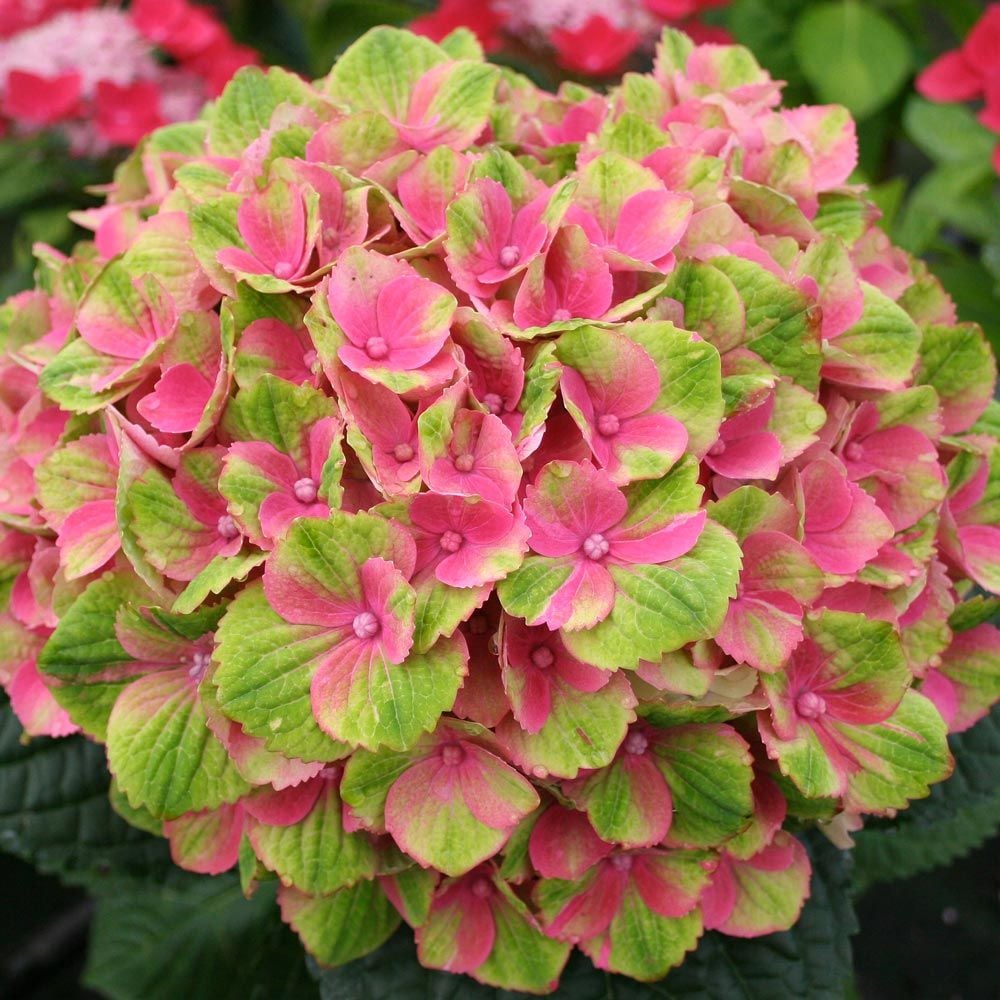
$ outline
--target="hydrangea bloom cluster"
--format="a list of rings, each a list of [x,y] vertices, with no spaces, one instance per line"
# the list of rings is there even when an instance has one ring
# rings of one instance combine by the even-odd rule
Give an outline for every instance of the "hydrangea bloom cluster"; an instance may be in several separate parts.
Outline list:
[[[513,39],[544,51],[553,51],[564,69],[587,76],[606,76],[620,70],[624,62],[639,49],[650,50],[665,24],[682,25],[686,32],[704,41],[728,41],[724,30],[703,25],[696,16],[704,10],[725,5],[729,0],[492,0],[471,4],[464,0],[439,0],[438,8],[411,23],[412,30],[438,41],[457,28],[466,27],[474,32],[487,52],[496,52]]]
[[[185,0],[135,0],[126,12],[117,4],[102,4],[100,0],[9,0],[0,16],[0,126],[26,133],[55,128],[66,134],[75,155],[100,155],[113,147],[132,146],[143,136],[164,123],[193,119],[207,99],[217,95],[237,68],[256,61],[255,52],[234,42],[223,25],[204,9]]]
[[[980,122],[992,131],[1000,133],[1000,66],[997,61],[1000,50],[1000,3],[990,3],[961,46],[942,55],[917,77],[916,88],[925,97],[933,101],[945,102],[982,101],[983,106],[978,115]],[[1000,143],[993,154],[994,167],[1000,175]]]
[[[106,745],[116,807],[133,822],[168,836],[176,863],[200,873],[239,867],[247,892],[274,878],[282,914],[321,963],[338,964],[376,948],[403,921],[413,927],[422,963],[516,990],[551,991],[573,947],[601,967],[646,981],[665,975],[709,928],[746,938],[792,926],[809,891],[810,861],[794,831],[817,822],[839,843],[868,816],[901,810],[952,769],[945,734],[972,725],[1000,695],[1000,634],[987,620],[996,603],[970,590],[1000,591],[1000,456],[993,359],[978,327],[960,322],[939,281],[885,239],[863,189],[846,184],[857,156],[853,122],[838,106],[780,108],[780,88],[745,51],[664,34],[652,75],[629,75],[606,96],[575,85],[547,94],[516,73],[485,64],[469,32],[436,43],[383,27],[361,38],[315,86],[280,70],[243,69],[200,121],[157,130],[119,170],[105,209],[82,218],[97,231],[68,258],[39,247],[38,285],[4,306],[0,472],[4,595],[0,673],[29,734],[82,733]]]

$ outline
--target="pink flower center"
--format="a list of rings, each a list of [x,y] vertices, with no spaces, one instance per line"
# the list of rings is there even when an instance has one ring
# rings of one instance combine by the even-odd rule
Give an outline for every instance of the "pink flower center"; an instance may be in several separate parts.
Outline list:
[[[230,540],[235,538],[240,535],[240,531],[231,515],[227,514],[220,516],[217,522],[217,531],[219,535],[225,539]]]
[[[365,351],[370,358],[376,360],[383,358],[389,353],[389,349],[385,339],[379,336],[368,338],[365,344]]]
[[[500,250],[499,257],[500,264],[505,268],[512,268],[519,262],[521,255],[520,249],[516,246],[512,245],[507,245]]]
[[[483,399],[483,403],[492,415],[499,415],[503,410],[503,399],[499,394],[491,392],[485,395]]]
[[[716,457],[722,455],[726,449],[726,442],[719,440],[710,447],[708,454],[709,456]]]
[[[274,264],[273,271],[274,275],[280,279],[287,279],[293,274],[295,269],[293,264],[285,261],[280,261]]]
[[[630,871],[634,862],[634,858],[630,855],[619,854],[610,858],[611,865],[620,872],[626,873]]]
[[[414,452],[412,446],[406,442],[395,446],[392,453],[396,461],[400,463],[410,462],[414,456]]]
[[[317,352],[311,349],[303,355],[303,364],[309,371],[315,374],[319,372],[319,360]]]
[[[356,615],[352,622],[352,628],[357,638],[363,640],[371,639],[380,632],[381,625],[377,617],[370,611],[364,611]]]
[[[610,545],[606,538],[600,533],[593,533],[586,538],[582,545],[582,549],[586,557],[595,561],[602,559],[609,551]]]
[[[620,422],[618,417],[613,414],[603,414],[598,418],[597,425],[597,429],[602,436],[610,437],[618,434],[620,427]]]
[[[456,766],[462,763],[465,758],[465,751],[459,744],[448,744],[441,749],[441,759],[444,764],[451,766]]]
[[[563,308],[558,308],[553,314],[552,318],[554,322],[566,322],[572,318],[571,312],[567,309]]]
[[[552,665],[555,658],[550,648],[544,645],[540,645],[531,650],[530,659],[533,665],[539,669],[545,669]]]
[[[492,886],[489,880],[483,876],[474,881],[471,887],[471,891],[476,897],[485,899],[491,895],[492,890]]]
[[[862,446],[857,441],[852,441],[844,448],[844,456],[849,461],[855,462],[861,459],[863,452]]]
[[[452,530],[447,530],[441,536],[439,542],[440,548],[451,553],[457,552],[463,543],[463,537],[459,533]]]
[[[293,492],[297,500],[304,504],[309,504],[314,502],[317,497],[317,485],[313,479],[308,477],[304,477],[297,480],[293,486]]]
[[[824,714],[827,706],[823,697],[814,691],[807,691],[799,695],[796,701],[796,708],[797,712],[801,717],[808,718],[817,718]]]
[[[648,739],[644,734],[636,730],[632,730],[627,736],[624,742],[624,749],[628,754],[640,755],[646,752],[648,745]]]
[[[188,672],[190,677],[196,682],[200,682],[204,675],[211,661],[211,653],[202,651],[196,651],[193,655],[192,660],[192,664]]]
[[[463,473],[470,473],[474,467],[475,463],[473,455],[468,453],[460,454],[456,459],[454,463],[457,470]]]

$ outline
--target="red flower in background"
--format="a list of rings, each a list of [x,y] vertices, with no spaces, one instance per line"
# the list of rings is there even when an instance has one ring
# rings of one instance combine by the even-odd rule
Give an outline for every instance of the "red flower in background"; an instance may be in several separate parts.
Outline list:
[[[487,53],[496,52],[503,44],[501,30],[506,20],[506,16],[492,7],[490,3],[470,3],[466,0],[442,0],[437,9],[414,20],[410,25],[411,30],[436,42],[440,41],[453,31],[464,26],[474,33]]]
[[[983,125],[995,132],[1000,132],[1000,2],[989,5],[981,18],[973,27],[960,47],[945,53],[927,67],[916,79],[916,90],[925,97],[935,102],[958,102],[972,100],[984,100],[984,106],[977,116]],[[993,155],[994,168],[1000,173],[1000,144]]]
[[[476,34],[487,53],[496,51],[509,41],[554,53],[556,61],[564,69],[583,76],[602,77],[618,73],[630,57],[639,50],[650,51],[666,23],[677,25],[700,41],[729,42],[729,36],[724,30],[692,19],[705,9],[726,5],[727,0],[551,0],[441,0],[436,10],[413,21],[410,26],[413,31],[438,42],[457,28],[466,27]]]
[[[125,10],[120,4],[91,0],[0,0],[0,112],[8,121],[0,121],[0,132],[27,133],[56,126],[64,130],[76,155],[99,155],[116,146],[132,146],[151,130],[165,123],[193,118],[206,100],[218,95],[237,68],[257,61],[256,52],[233,41],[224,25],[205,8],[185,0],[136,0]]]

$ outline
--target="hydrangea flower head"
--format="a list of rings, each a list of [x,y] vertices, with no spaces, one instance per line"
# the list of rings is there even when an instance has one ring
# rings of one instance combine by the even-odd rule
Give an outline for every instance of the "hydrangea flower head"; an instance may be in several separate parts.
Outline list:
[[[951,771],[946,734],[972,726],[1000,697],[1000,634],[968,591],[1000,591],[995,366],[979,327],[961,322],[939,282],[880,233],[864,188],[846,184],[857,156],[853,123],[839,107],[780,109],[780,89],[746,52],[664,33],[653,72],[602,94],[580,86],[545,94],[516,73],[488,65],[469,32],[444,45],[382,27],[361,38],[315,85],[279,69],[244,68],[197,120],[158,130],[117,174],[104,207],[79,215],[96,237],[67,256],[39,246],[39,284],[0,309],[0,623],[0,678],[28,734],[82,734],[102,744],[129,814],[162,831],[178,866],[275,878],[280,912],[321,964],[340,965],[378,947],[402,921],[412,927],[420,962],[503,989],[552,993],[574,948],[602,969],[650,982],[685,960],[705,930],[747,938],[792,927],[810,890],[810,858],[796,833],[816,821],[852,826],[903,809]],[[176,59],[214,28],[200,17],[183,32],[181,2],[130,8]],[[52,83],[52,101],[73,95],[69,78]]]

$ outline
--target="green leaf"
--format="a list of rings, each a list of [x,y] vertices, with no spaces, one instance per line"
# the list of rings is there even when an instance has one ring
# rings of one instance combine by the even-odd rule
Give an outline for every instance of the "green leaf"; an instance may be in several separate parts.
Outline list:
[[[348,748],[332,739],[318,727],[312,712],[310,686],[317,659],[328,651],[330,642],[327,628],[289,624],[269,607],[261,586],[257,583],[242,590],[228,608],[216,634],[216,658],[219,665],[214,675],[220,707],[227,716],[241,724],[246,732],[263,740],[268,749],[309,761],[332,761],[346,755]]]
[[[122,876],[140,879],[161,877],[172,867],[166,842],[131,826],[114,811],[109,800],[109,776],[102,747],[81,737],[51,739],[42,737],[21,743],[22,728],[4,696],[0,696],[0,847],[46,872],[59,875],[64,881],[96,887]]]
[[[371,110],[382,112],[397,121],[405,120],[414,86],[419,78],[431,67],[448,60],[447,53],[428,39],[396,29],[382,26],[370,30],[357,41],[338,59],[326,80],[324,89],[331,97],[356,111]]]
[[[145,675],[129,684],[118,698],[109,720],[107,743],[109,765],[120,788],[132,806],[145,808],[158,818],[173,819],[185,813],[214,809],[222,804],[234,802],[250,789],[231,761],[227,749],[209,729],[205,710],[186,666]]]
[[[970,599],[958,604],[949,617],[948,622],[949,627],[955,632],[967,631],[983,623],[993,621],[1000,612],[1000,598],[978,595]]]
[[[215,155],[238,157],[269,128],[274,110],[282,103],[309,104],[312,94],[309,85],[298,76],[278,67],[273,67],[265,71],[255,65],[242,68],[236,73],[212,108],[209,117],[208,142],[209,151]]]
[[[263,887],[251,900],[244,899],[237,878],[227,875],[211,878],[183,877],[155,890],[131,887],[100,897],[91,932],[89,956],[83,982],[111,1000],[174,1000],[181,995],[192,1000],[212,1000],[219,997],[238,996],[247,1000],[302,1000],[315,995],[298,940],[279,921],[272,890]]]
[[[656,662],[666,653],[715,633],[724,619],[730,599],[735,593],[741,562],[740,548],[730,533],[713,522],[708,522],[696,546],[686,555],[668,564],[652,566],[611,567],[617,590],[615,605],[609,617],[590,630],[562,634],[566,647],[581,660],[609,669],[635,669],[640,659]],[[508,605],[501,588],[501,599]]]
[[[803,73],[816,90],[821,102],[844,104],[858,120],[868,117],[888,103],[901,89],[911,69],[912,55],[906,35],[887,17],[866,4],[850,0],[840,3],[826,3],[809,6],[794,24],[793,48]]]
[[[656,365],[660,376],[660,392],[654,407],[666,412],[684,424],[688,432],[688,450],[700,455],[715,441],[724,411],[722,391],[721,361],[718,350],[705,340],[694,339],[688,331],[678,329],[670,323],[653,323],[637,322],[624,326],[621,331],[646,349]],[[717,272],[713,272],[719,280],[724,280]]]
[[[835,339],[824,344],[823,376],[850,385],[893,390],[899,388],[909,379],[917,360],[921,339],[920,331],[905,311],[881,291],[866,282],[862,282],[864,309],[859,321]]]
[[[305,445],[303,428],[335,413],[333,402],[321,392],[309,385],[297,386],[273,375],[265,374],[239,393],[227,417],[233,432],[243,440],[263,441],[271,444],[281,453],[290,456],[298,466],[305,466]]]
[[[570,946],[566,943],[550,939],[540,931],[525,905],[503,881],[496,882],[501,896],[493,903],[492,911],[496,935],[492,951],[485,963],[477,969],[477,975],[485,982],[503,986],[507,989],[536,993],[545,992],[558,977],[565,963]]]
[[[384,829],[384,809],[387,796],[392,784],[414,763],[411,753],[380,750],[377,754],[360,748],[352,754],[346,764],[340,790],[342,797],[365,825],[377,829]]]
[[[410,748],[423,733],[434,729],[440,716],[451,708],[467,670],[467,650],[463,637],[458,634],[447,638],[442,638],[426,653],[413,652],[400,664],[393,664],[380,654],[373,655],[367,665],[355,671],[347,695],[342,704],[326,704],[323,717],[328,728],[349,744],[374,749],[382,746],[397,750]]]
[[[909,98],[904,109],[903,124],[907,134],[916,145],[933,160],[941,162],[984,161],[989,159],[996,144],[996,137],[977,120],[973,111],[965,105],[949,103],[933,103],[915,95]]]
[[[141,673],[118,641],[115,631],[116,615],[124,604],[142,599],[145,592],[138,582],[125,577],[107,574],[92,583],[62,616],[56,629],[43,648],[38,661],[39,670],[50,679],[54,696],[80,728],[96,739],[105,741],[108,718],[123,687]]]
[[[929,325],[924,327],[920,350],[920,359],[915,378],[917,384],[930,385],[935,389],[942,405],[945,433],[954,433],[966,430],[982,412],[993,397],[996,379],[996,361],[980,327],[973,323],[963,323],[957,326]]]
[[[299,935],[307,950],[324,966],[337,966],[356,959],[374,950],[389,937],[400,923],[400,917],[376,880],[364,881],[326,896],[309,896],[293,888],[282,888],[279,897],[283,917]]]
[[[661,771],[671,791],[674,815],[669,834],[670,842],[691,847],[711,847],[741,831],[751,816],[753,804],[750,788],[753,775],[748,747],[743,739],[730,726],[722,724],[698,724],[667,729],[651,745]]]
[[[948,738],[955,761],[955,770],[947,781],[935,786],[927,798],[913,803],[892,820],[871,819],[854,837],[854,882],[859,893],[878,882],[902,878],[946,864],[968,852],[993,835],[1000,826],[1000,708],[994,708],[991,714],[965,732]]]
[[[847,798],[853,808],[861,812],[905,808],[911,799],[925,798],[929,793],[931,784],[945,780],[953,767],[946,739],[946,726],[933,704],[926,697],[908,689],[896,711],[882,724],[870,726],[837,726],[848,736],[850,753],[874,762],[871,769],[863,769],[850,777]]]
[[[736,257],[718,257],[711,264],[731,280],[743,302],[746,316],[746,340],[743,346],[753,351],[780,373],[786,375],[805,389],[814,391],[818,388],[821,357],[819,335],[821,312],[801,291],[785,283],[755,263]]]
[[[344,830],[341,798],[334,781],[326,781],[316,804],[305,819],[290,826],[272,826],[255,822],[249,828],[249,837],[255,853],[267,867],[278,874],[282,881],[310,894],[327,894],[363,879],[372,879],[376,873],[377,856],[371,840],[365,833],[350,833]]]
[[[251,571],[264,563],[267,553],[247,548],[233,556],[216,556],[190,581],[172,605],[172,612],[180,614],[187,614],[193,612],[211,595],[218,595],[234,581],[244,582]]]
[[[542,778],[543,774],[574,779],[581,768],[591,769],[604,767],[610,763],[626,734],[628,726],[635,718],[635,700],[625,675],[615,674],[607,685],[593,693],[579,692],[560,679],[553,680],[551,715],[539,731],[534,733],[525,732],[510,715],[497,726],[497,734],[510,758],[524,770]]]

